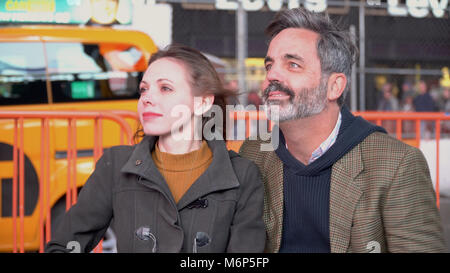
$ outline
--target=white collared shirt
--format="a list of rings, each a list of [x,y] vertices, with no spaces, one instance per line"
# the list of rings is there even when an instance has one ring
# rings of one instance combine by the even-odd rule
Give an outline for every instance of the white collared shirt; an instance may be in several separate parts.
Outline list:
[[[313,151],[308,163],[309,164],[316,160],[324,154],[335,142],[338,135],[342,119],[341,117],[341,113],[339,112],[338,120],[337,121],[335,126],[333,130],[326,140],[320,144],[320,145],[317,149]]]
[[[321,143],[318,148],[313,151],[310,158],[308,162],[308,164],[310,164],[316,160],[324,154],[335,142],[339,132],[340,127],[342,120],[341,113],[339,112],[338,120],[337,121],[335,126],[333,130],[326,140]],[[288,149],[287,144],[286,142],[286,149]]]

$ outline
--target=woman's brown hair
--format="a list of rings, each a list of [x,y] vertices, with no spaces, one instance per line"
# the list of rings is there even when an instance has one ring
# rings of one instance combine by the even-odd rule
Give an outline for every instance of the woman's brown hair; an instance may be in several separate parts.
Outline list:
[[[182,62],[186,67],[190,76],[190,82],[194,96],[209,95],[214,95],[214,101],[213,105],[219,106],[222,111],[223,117],[223,121],[220,128],[214,128],[215,132],[219,132],[223,139],[225,139],[226,133],[226,128],[225,124],[226,120],[226,104],[225,99],[228,92],[224,89],[223,84],[217,72],[211,63],[200,51],[183,45],[176,44],[172,44],[152,55],[149,61],[149,66],[157,60],[164,58],[173,58]],[[136,143],[138,139],[144,136],[143,130],[140,126],[134,137]],[[202,132],[205,125],[209,120],[214,119],[214,114],[210,117],[202,117]],[[202,139],[204,138],[202,134]]]

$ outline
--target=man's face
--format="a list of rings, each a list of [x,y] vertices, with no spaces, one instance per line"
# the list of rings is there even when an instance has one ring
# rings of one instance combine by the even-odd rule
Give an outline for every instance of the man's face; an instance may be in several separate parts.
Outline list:
[[[267,107],[267,114],[271,119],[270,110],[272,105],[279,106],[279,121],[284,121],[309,117],[317,114],[323,111],[327,104],[327,78],[321,79],[322,74],[316,46],[319,35],[316,33],[305,29],[289,28],[282,31],[274,37],[270,43],[267,55],[265,59],[265,65],[267,73],[266,78],[263,84],[263,99],[264,103]]]

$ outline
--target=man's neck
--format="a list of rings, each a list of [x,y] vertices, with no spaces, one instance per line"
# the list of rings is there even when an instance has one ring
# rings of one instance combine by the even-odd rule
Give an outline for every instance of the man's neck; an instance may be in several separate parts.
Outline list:
[[[333,130],[336,124],[339,114],[340,108],[337,104],[328,105],[328,106],[325,110],[318,114],[311,117],[288,121],[280,123],[280,128],[283,133],[289,152],[298,160],[307,166],[312,153],[320,144],[326,140]]]

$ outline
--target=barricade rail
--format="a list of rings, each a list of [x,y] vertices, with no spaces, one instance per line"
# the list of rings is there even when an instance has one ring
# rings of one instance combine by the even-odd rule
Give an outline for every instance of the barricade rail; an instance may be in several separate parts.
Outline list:
[[[126,116],[135,117],[124,111],[116,113],[111,112],[83,111],[0,111],[0,120],[13,120],[13,166],[12,189],[12,222],[13,252],[24,252],[24,203],[25,199],[24,176],[24,122],[29,119],[40,120],[40,136],[41,140],[40,151],[39,202],[38,200],[39,212],[39,252],[43,252],[44,248],[44,237],[46,244],[50,239],[51,233],[50,192],[50,156],[49,152],[50,142],[50,120],[67,120],[68,124],[67,129],[67,165],[66,210],[76,203],[77,197],[77,187],[76,183],[77,167],[77,131],[76,120],[92,120],[94,123],[94,135],[93,158],[95,163],[101,157],[103,150],[103,132],[102,120],[109,120],[119,125],[121,135],[119,144],[133,144],[132,131],[130,126],[121,115]],[[19,218],[19,236],[17,236],[17,218]],[[95,252],[101,252],[101,243],[100,243]]]

